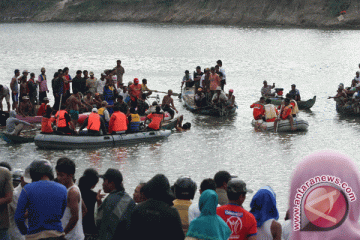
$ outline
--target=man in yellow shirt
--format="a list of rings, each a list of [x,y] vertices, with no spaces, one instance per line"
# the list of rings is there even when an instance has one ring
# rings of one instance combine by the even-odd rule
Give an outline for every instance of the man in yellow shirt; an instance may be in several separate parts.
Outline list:
[[[183,231],[186,235],[189,225],[188,210],[190,206],[193,202],[191,201],[194,197],[197,187],[196,183],[190,178],[188,177],[181,177],[175,182],[174,187],[174,191],[176,199],[173,202],[174,206],[178,211],[181,219]]]
[[[147,79],[144,79],[143,78],[141,87],[142,93],[146,94],[146,96],[148,96],[152,94],[152,92],[149,88],[148,90],[147,83]]]

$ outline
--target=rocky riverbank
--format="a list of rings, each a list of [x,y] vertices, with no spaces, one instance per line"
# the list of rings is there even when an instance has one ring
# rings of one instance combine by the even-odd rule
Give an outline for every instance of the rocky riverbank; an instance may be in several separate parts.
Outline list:
[[[333,28],[360,28],[360,0],[281,0],[277,1],[269,0],[250,1],[246,0],[61,0],[0,0],[0,22],[68,22],[101,21],[138,22],[174,23],[189,24],[214,24],[240,26],[269,26]]]

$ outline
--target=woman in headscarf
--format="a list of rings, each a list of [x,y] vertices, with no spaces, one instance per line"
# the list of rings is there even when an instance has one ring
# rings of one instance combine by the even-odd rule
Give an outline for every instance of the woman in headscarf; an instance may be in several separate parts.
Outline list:
[[[189,229],[186,235],[186,240],[226,240],[231,236],[231,231],[223,219],[216,214],[216,208],[218,204],[218,197],[215,191],[208,189],[210,190],[206,190],[201,194],[199,202],[199,207],[201,214],[198,218],[194,219],[190,224]]]
[[[184,234],[180,217],[178,211],[172,207],[174,198],[170,191],[170,185],[168,179],[163,174],[158,174],[142,187],[143,193],[148,200],[137,205],[134,210],[131,217],[131,226],[132,240],[154,239],[159,240],[184,240]]]
[[[333,240],[338,239],[360,239],[360,226],[358,222],[360,213],[360,201],[357,196],[360,194],[360,175],[357,167],[349,157],[340,153],[328,150],[315,153],[304,158],[297,166],[292,176],[290,196],[290,210],[292,225],[293,226],[292,239],[310,239],[314,240],[321,239]]]
[[[281,224],[277,221],[279,218],[279,214],[276,205],[276,196],[274,192],[271,187],[265,186],[258,191],[254,196],[250,204],[251,209],[250,211],[256,219],[257,223],[257,240],[269,240],[273,239],[276,240],[280,240],[282,233]]]

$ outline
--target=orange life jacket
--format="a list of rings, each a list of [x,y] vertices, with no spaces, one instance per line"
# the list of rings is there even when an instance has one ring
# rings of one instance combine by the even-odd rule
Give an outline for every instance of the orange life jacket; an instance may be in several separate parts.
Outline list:
[[[153,120],[149,123],[148,127],[153,129],[155,130],[159,130],[162,119],[163,121],[164,115],[165,114],[160,114],[152,113],[147,116],[148,119],[152,119]]]
[[[43,117],[42,119],[41,128],[41,132],[44,133],[52,133],[53,131],[51,124],[51,123],[56,120],[53,118],[47,118]]]
[[[67,126],[69,124],[66,121],[65,114],[68,112],[65,110],[61,110],[59,111],[55,114],[55,115],[57,127],[62,128]],[[59,115],[59,120],[58,118]]]
[[[264,116],[265,114],[265,112],[264,105],[261,104],[257,102],[253,104],[249,107],[254,108],[253,111],[253,115],[255,120],[259,120],[261,118],[260,115]]]
[[[127,129],[127,119],[125,114],[119,111],[117,111],[112,114],[112,115],[109,122],[109,133],[116,132],[126,131]]]
[[[100,129],[101,124],[100,115],[96,113],[93,112],[89,114],[87,128],[89,130],[99,131]]]
[[[284,120],[291,114],[292,110],[292,108],[288,106],[286,106],[283,110],[281,114],[281,118]]]

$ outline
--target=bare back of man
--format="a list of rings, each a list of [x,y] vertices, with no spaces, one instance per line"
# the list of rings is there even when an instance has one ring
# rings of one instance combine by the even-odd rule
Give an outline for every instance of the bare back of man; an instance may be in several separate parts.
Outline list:
[[[67,99],[66,103],[68,107],[70,116],[74,127],[76,127],[78,119],[79,119],[79,105],[83,106],[83,105],[80,100],[80,96],[77,94],[73,94]]]

